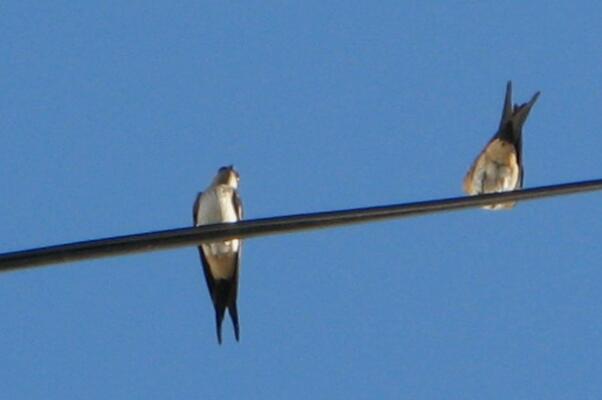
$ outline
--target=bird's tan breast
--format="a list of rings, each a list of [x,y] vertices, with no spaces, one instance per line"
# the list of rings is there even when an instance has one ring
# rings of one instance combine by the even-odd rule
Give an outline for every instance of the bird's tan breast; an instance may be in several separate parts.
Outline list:
[[[514,145],[508,142],[498,139],[496,139],[490,143],[485,150],[484,154],[486,161],[508,166],[512,168],[513,167],[518,169],[518,166],[516,150]]]
[[[518,163],[516,150],[513,144],[499,139],[495,139],[487,145],[487,146],[479,156],[465,177],[463,186],[466,193],[473,195],[484,193],[491,193],[515,190],[520,186],[520,167]],[[514,203],[492,205],[484,208],[508,208],[512,207]]]

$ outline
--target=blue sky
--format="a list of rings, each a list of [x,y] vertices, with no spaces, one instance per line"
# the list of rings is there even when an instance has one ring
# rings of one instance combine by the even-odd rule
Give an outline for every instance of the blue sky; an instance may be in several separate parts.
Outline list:
[[[2,5],[0,76],[0,178],[2,183],[0,251],[191,225],[191,204],[221,165],[233,163],[240,173],[247,218],[404,202],[459,195],[465,170],[498,126],[506,80],[513,79],[515,101],[524,102],[539,89],[543,92],[524,129],[525,187],[601,177],[602,113],[601,5],[595,2],[563,5],[540,1],[493,3],[317,2],[56,2],[8,1]],[[11,399],[329,398],[496,399],[519,398],[600,398],[602,394],[602,275],[599,239],[602,235],[600,193],[525,203],[508,212],[467,211],[339,229],[249,240],[245,243],[239,301],[242,341],[236,344],[229,321],[224,323],[224,345],[217,346],[212,309],[195,248],[189,248],[35,269],[1,276],[0,391]]]

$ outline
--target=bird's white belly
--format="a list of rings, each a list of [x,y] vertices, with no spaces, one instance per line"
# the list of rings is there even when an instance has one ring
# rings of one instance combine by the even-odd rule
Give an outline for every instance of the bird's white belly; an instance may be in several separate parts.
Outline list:
[[[202,225],[233,222],[238,222],[238,216],[232,201],[232,191],[218,187],[215,191],[205,192],[202,196],[197,214],[197,226]],[[235,239],[226,241],[201,244],[207,255],[218,257],[231,254],[237,252],[240,244],[238,239]]]
[[[211,275],[216,279],[230,279],[235,272],[237,262],[236,258],[239,256],[235,253],[222,254],[215,256],[207,252],[205,245],[203,245],[209,267],[211,271]]]
[[[222,242],[217,242],[202,244],[204,251],[208,254],[218,257],[231,254],[237,252],[239,248],[239,239],[234,239]]]

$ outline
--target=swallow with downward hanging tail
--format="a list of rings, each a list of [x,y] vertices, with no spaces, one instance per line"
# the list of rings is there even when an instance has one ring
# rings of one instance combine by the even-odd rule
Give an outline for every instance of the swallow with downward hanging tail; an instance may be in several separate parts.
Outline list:
[[[510,80],[507,85],[502,115],[498,130],[476,159],[465,177],[463,186],[466,193],[473,195],[510,191],[522,188],[524,175],[522,161],[522,128],[532,107],[540,95],[540,92],[535,93],[529,102],[519,105],[512,105],[512,84]],[[493,210],[508,209],[513,207],[515,202],[487,205],[482,208]]]
[[[211,299],[214,305],[218,344],[222,343],[221,325],[227,308],[232,321],[236,340],[239,341],[239,326],[237,306],[237,295],[242,242],[239,238],[225,241],[201,244],[198,248],[205,276]],[[198,194],[193,209],[193,222],[195,226],[241,221],[243,213],[241,200],[237,191],[240,177],[237,171],[231,165],[220,168],[212,182],[205,191]]]

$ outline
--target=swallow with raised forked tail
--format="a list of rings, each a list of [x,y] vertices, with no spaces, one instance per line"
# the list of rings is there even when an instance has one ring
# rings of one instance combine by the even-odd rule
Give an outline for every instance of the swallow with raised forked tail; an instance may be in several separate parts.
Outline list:
[[[522,188],[524,175],[522,160],[522,129],[532,107],[538,98],[541,92],[535,93],[529,102],[519,105],[512,105],[512,84],[510,80],[507,85],[501,120],[498,130],[473,163],[464,179],[464,191],[470,195],[510,191]],[[508,209],[514,207],[515,201],[485,206],[483,208],[493,210]]]
[[[227,308],[232,321],[236,340],[239,341],[239,326],[237,306],[237,296],[242,242],[239,238],[225,241],[201,244],[198,248],[205,276],[211,299],[214,305],[218,344],[222,343],[221,325]],[[212,182],[205,191],[198,194],[193,208],[193,220],[194,226],[241,221],[243,214],[242,203],[237,190],[240,178],[238,173],[231,165],[220,168]]]

